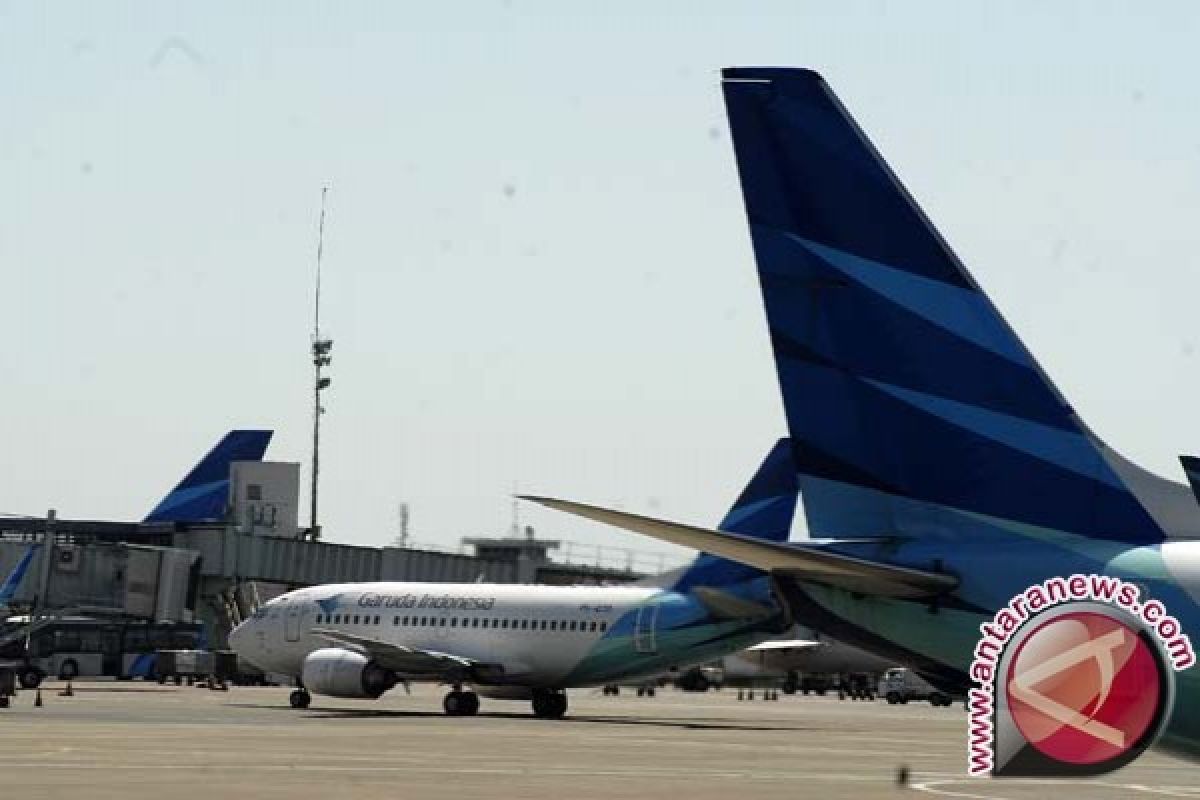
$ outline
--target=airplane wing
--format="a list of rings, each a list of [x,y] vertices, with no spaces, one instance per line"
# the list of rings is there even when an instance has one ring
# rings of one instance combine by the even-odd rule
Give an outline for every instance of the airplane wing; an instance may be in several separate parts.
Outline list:
[[[821,549],[815,545],[767,541],[732,533],[716,531],[560,499],[523,495],[518,497],[552,508],[746,564],[772,574],[834,586],[872,595],[905,598],[932,597],[950,591],[958,585],[958,580],[952,575],[875,562]]]
[[[402,674],[416,675],[453,673],[485,666],[480,662],[451,654],[394,644],[367,637],[330,629],[316,628],[312,633],[339,646],[368,656],[381,666]]]

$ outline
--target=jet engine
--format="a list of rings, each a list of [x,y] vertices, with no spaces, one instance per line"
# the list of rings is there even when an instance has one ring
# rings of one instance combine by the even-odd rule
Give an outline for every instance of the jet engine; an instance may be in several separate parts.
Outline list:
[[[341,648],[331,647],[317,650],[308,655],[303,663],[302,680],[305,688],[314,693],[341,698],[364,698],[375,699],[396,685],[397,677],[394,672],[380,666],[362,654]]]

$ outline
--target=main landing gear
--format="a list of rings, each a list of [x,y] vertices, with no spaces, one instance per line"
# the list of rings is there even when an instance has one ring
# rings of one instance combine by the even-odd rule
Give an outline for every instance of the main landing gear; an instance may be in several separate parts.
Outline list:
[[[311,704],[311,695],[305,688],[301,687],[292,691],[289,697],[289,701],[292,708],[299,709],[305,709]]]
[[[532,697],[532,704],[534,715],[540,718],[555,719],[562,718],[566,713],[568,704],[567,695],[560,690],[540,689],[534,689]]]
[[[444,697],[443,706],[445,713],[450,716],[472,716],[478,713],[479,707],[479,698],[476,693],[469,691],[462,691],[460,687],[456,687]]]

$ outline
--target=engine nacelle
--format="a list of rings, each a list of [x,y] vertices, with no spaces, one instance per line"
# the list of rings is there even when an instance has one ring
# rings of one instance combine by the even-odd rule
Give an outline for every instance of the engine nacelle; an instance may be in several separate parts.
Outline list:
[[[375,699],[395,686],[397,679],[395,673],[378,665],[362,654],[336,647],[318,649],[309,654],[304,661],[302,672],[302,683],[310,692],[340,698],[364,698]]]

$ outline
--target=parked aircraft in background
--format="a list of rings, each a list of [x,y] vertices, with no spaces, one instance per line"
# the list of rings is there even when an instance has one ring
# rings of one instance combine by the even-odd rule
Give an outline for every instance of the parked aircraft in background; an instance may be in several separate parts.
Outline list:
[[[725,657],[721,661],[723,686],[747,686],[768,685],[781,688],[787,694],[813,691],[823,694],[830,688],[856,698],[873,696],[878,679],[895,663],[871,653],[833,639],[805,626],[797,626],[787,638],[769,640]]]
[[[154,508],[144,519],[145,523],[166,522],[192,522],[219,521],[224,519],[228,500],[231,464],[238,461],[261,461],[273,435],[272,430],[233,430],[226,434]]]
[[[777,634],[788,627],[769,580],[761,571],[721,558],[701,554],[686,570],[665,576],[660,585],[604,587],[379,582],[320,586],[286,593],[265,604],[230,634],[229,642],[239,655],[264,670],[295,676],[302,684],[290,697],[293,707],[308,707],[312,692],[335,697],[376,698],[400,681],[429,680],[453,685],[443,704],[447,715],[474,715],[479,709],[479,696],[530,700],[537,717],[561,717],[567,709],[566,688],[613,684],[720,657]],[[787,539],[797,502],[795,471],[786,440],[776,444],[720,526],[754,541],[777,542]]]
[[[1188,487],[1154,476],[1126,460],[1092,433],[1053,385],[817,73],[801,69],[737,68],[724,70],[723,86],[790,436],[812,542],[781,544],[561,500],[533,498],[546,505],[769,570],[795,619],[916,669],[945,690],[963,691],[981,627],[1016,594],[1051,577],[1094,573],[1118,577],[1140,587],[1142,602],[1155,598],[1192,635],[1200,630],[1200,541],[1200,513]],[[1200,758],[1200,669],[1179,671],[1161,746]],[[1184,638],[1169,647],[1187,664]]]

